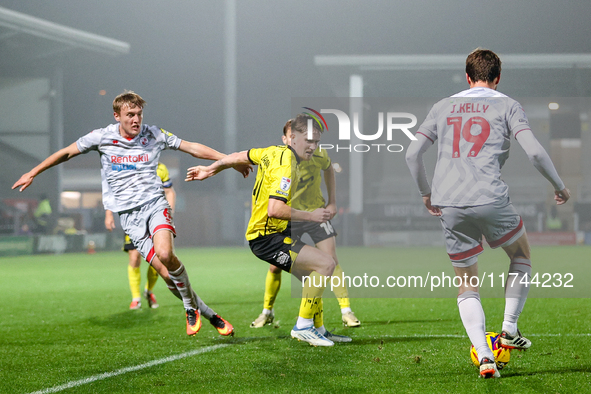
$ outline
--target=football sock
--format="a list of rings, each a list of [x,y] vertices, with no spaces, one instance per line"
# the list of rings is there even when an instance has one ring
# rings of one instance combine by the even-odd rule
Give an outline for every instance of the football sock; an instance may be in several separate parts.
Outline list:
[[[276,298],[281,286],[281,271],[274,273],[268,270],[267,273],[265,284],[264,305],[264,309],[270,310],[273,308]]]
[[[209,320],[210,319],[217,314],[216,313],[216,312],[203,302],[201,298],[193,291],[193,296],[196,298],[200,314]]]
[[[313,318],[308,318],[310,319],[299,317],[298,318],[296,323],[296,327],[299,329],[303,329],[305,328],[312,327],[313,325]]]
[[[193,295],[197,301],[198,309],[201,315],[208,319],[210,319],[217,314],[214,310],[213,310],[201,300],[199,296],[193,291]],[[171,292],[176,297],[182,301],[182,297],[180,293],[176,287],[168,287],[168,288]]]
[[[140,267],[135,268],[128,265],[128,276],[131,293],[134,300],[137,299],[139,300],[141,295],[140,292],[141,276]]]
[[[317,307],[316,313],[315,313],[313,318],[314,322],[314,327],[317,328],[322,327],[324,326],[323,321],[323,301],[320,297]]]
[[[505,288],[505,306],[503,326],[502,329],[512,335],[517,334],[517,321],[526,301],[530,286],[526,284],[531,278],[531,261],[523,258],[513,258],[509,268],[509,273],[514,275],[508,275]]]
[[[348,291],[344,280],[343,280],[343,272],[340,265],[338,263],[334,269],[333,276],[340,278],[339,279],[338,283],[335,278],[334,284],[339,284],[339,286],[334,286],[333,291],[340,305],[341,309],[346,308],[350,308],[350,300],[348,295]]]
[[[150,265],[147,272],[147,277],[146,290],[151,293],[156,283],[159,276],[158,272]]]
[[[457,301],[461,319],[470,340],[477,352],[479,358],[488,357],[492,360],[494,360],[494,356],[491,349],[488,346],[485,331],[485,315],[481,303],[479,293],[472,291],[466,291],[458,296]]]
[[[185,268],[183,264],[181,263],[179,268],[175,271],[169,271],[169,277],[170,277],[182,298],[183,303],[185,309],[198,309],[197,301],[195,297]]]
[[[272,308],[271,310],[269,309],[263,309],[262,313],[266,315],[270,315],[272,312]]]
[[[318,310],[319,303],[321,300],[322,295],[325,289],[324,284],[325,276],[314,271],[313,270],[303,284],[301,305],[300,306],[299,317],[306,319],[313,319],[315,314]]]
[[[352,309],[349,307],[344,307],[346,308],[341,308],[341,313],[344,314],[351,312],[352,312]]]
[[[325,335],[326,331],[327,331],[325,327],[324,326],[323,324],[322,326],[318,327],[316,327],[316,331],[317,330],[319,334],[324,335]]]

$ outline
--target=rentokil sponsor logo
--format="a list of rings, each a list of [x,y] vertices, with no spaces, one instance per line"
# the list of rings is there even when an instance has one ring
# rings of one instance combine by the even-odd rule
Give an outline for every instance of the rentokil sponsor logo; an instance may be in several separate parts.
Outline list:
[[[148,154],[142,154],[140,155],[117,156],[113,155],[111,156],[112,168],[113,171],[136,170],[137,168],[136,163],[144,162],[148,162],[149,158]]]
[[[409,129],[413,128],[417,123],[417,117],[411,113],[401,112],[378,112],[378,130],[372,134],[364,134],[359,126],[359,113],[353,112],[353,123],[348,114],[343,111],[335,109],[321,109],[319,112],[308,107],[303,107],[313,112],[308,114],[314,118],[316,122],[328,130],[327,123],[322,114],[331,114],[336,116],[338,123],[338,131],[339,141],[351,141],[351,129],[353,129],[354,136],[361,141],[376,141],[375,143],[345,144],[319,144],[320,150],[331,150],[340,151],[345,150],[351,152],[365,152],[374,151],[401,152],[404,150],[404,146],[400,144],[390,143],[378,143],[378,139],[382,138],[385,130],[386,141],[391,142],[395,135],[401,132],[409,139],[413,141],[417,139]],[[308,128],[308,138],[312,140],[312,125],[309,121]]]

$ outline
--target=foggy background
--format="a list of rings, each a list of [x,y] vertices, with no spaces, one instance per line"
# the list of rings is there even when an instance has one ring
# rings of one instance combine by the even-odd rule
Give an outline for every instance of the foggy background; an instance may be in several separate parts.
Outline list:
[[[314,55],[467,54],[476,47],[488,48],[500,54],[531,53],[591,53],[591,2],[587,1],[440,1],[272,1],[237,0],[237,151],[280,142],[281,128],[292,112],[292,97],[341,97],[348,81],[314,65]],[[144,123],[157,125],[187,140],[199,142],[224,152],[224,23],[225,1],[126,1],[76,2],[69,0],[1,0],[0,6],[56,23],[129,43],[131,53],[114,57],[77,50],[46,60],[40,59],[19,65],[21,73],[39,75],[46,68],[59,65],[63,70],[64,145],[68,145],[87,132],[114,123],[111,106],[113,98],[126,89],[134,90],[146,100]],[[586,69],[575,75],[561,71],[549,74],[539,71],[504,72],[499,90],[511,96],[591,96],[591,77]],[[455,73],[421,79],[421,73],[396,81],[383,72],[368,76],[364,90],[367,97],[386,97],[405,96],[442,97],[467,88],[461,68]],[[198,161],[183,153],[166,151],[161,159],[173,169],[175,187],[179,196],[179,213],[206,210],[224,188],[222,176],[200,183],[184,184],[185,169]],[[217,206],[195,218],[176,218],[177,225],[192,233],[179,241],[181,245],[219,244],[220,223],[216,217],[224,207]],[[33,186],[22,195],[6,191],[29,167],[24,166],[1,176],[2,198],[37,197],[42,191]],[[98,175],[98,154],[89,153],[64,164],[66,169],[95,168]],[[254,177],[237,183],[244,201],[248,201]],[[5,65],[13,60],[5,57],[0,62],[0,71],[11,73]],[[540,175],[536,182],[544,186],[545,180]]]

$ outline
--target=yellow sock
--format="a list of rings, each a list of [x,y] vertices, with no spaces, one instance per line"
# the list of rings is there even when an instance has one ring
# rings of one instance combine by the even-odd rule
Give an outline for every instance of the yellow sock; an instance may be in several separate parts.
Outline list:
[[[277,273],[272,273],[271,271],[267,271],[267,274],[265,284],[264,305],[264,309],[272,310],[273,306],[281,286],[281,270]]]
[[[147,272],[147,278],[146,289],[150,292],[152,291],[157,281],[159,275],[155,268],[150,265]]]
[[[320,298],[318,303],[316,312],[314,315],[314,326],[315,328],[319,328],[323,326],[323,302],[322,298]]]
[[[139,267],[135,268],[128,265],[128,276],[130,288],[132,294],[132,298],[136,299],[140,299],[140,293],[141,275]]]
[[[341,309],[346,308],[350,308],[350,300],[348,295],[348,291],[345,282],[341,279],[343,279],[343,272],[339,264],[337,264],[332,275],[341,278],[339,282],[334,281],[333,283],[339,283],[339,286],[335,286],[333,289],[334,293],[337,298]]]
[[[306,319],[313,319],[315,314],[318,310],[318,306],[325,288],[325,276],[313,271],[303,284],[301,305],[300,306],[299,317]]]

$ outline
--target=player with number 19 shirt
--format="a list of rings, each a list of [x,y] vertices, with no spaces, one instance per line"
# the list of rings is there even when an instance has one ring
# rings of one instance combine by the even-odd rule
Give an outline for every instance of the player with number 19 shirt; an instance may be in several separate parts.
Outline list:
[[[508,187],[501,178],[501,169],[509,155],[510,139],[525,130],[530,130],[528,120],[520,104],[507,96],[493,89],[481,87],[466,90],[444,99],[434,105],[418,131],[432,142],[438,141],[438,158],[433,179],[431,203],[437,206],[472,206],[488,204],[508,196]]]
[[[406,154],[406,161],[419,189],[425,206],[431,215],[440,217],[448,254],[460,283],[457,302],[461,319],[469,337],[480,358],[480,377],[500,377],[494,356],[486,341],[485,315],[480,300],[478,280],[477,256],[483,252],[482,242],[483,236],[490,246],[503,248],[510,260],[508,275],[516,277],[514,282],[507,281],[505,291],[505,309],[500,342],[502,347],[524,349],[531,347],[531,341],[522,336],[516,325],[527,298],[531,273],[530,247],[522,220],[509,199],[508,187],[501,178],[501,169],[508,157],[512,136],[520,144],[537,170],[554,186],[556,204],[564,204],[570,196],[547,153],[532,133],[526,115],[518,102],[496,91],[501,77],[501,60],[491,50],[477,49],[466,58],[466,80],[471,88],[436,103],[416,134],[416,140],[411,143]],[[431,190],[421,155],[438,140],[438,157]]]

